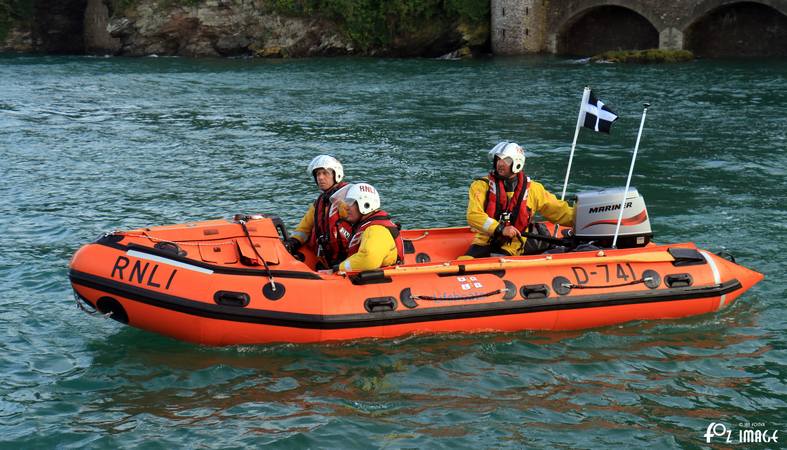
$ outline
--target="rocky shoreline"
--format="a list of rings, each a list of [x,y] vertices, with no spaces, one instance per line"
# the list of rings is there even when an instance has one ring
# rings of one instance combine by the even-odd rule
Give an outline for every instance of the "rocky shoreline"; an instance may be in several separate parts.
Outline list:
[[[408,17],[409,23],[395,22],[379,24],[374,22],[355,24],[349,20],[314,11],[303,13],[277,10],[272,0],[204,0],[200,1],[150,0],[120,1],[100,0],[83,0],[84,18],[79,28],[75,26],[73,12],[47,16],[47,20],[18,21],[0,36],[0,52],[78,53],[126,56],[250,57],[268,58],[355,55],[402,56],[464,56],[488,51],[489,30],[487,17],[474,22],[458,15],[445,14],[441,17]]]

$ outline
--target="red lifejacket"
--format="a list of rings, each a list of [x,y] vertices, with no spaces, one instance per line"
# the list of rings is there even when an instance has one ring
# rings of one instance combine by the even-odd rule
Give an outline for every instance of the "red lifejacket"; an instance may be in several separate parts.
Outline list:
[[[388,213],[382,210],[378,210],[365,219],[356,224],[353,228],[352,235],[349,242],[347,257],[350,257],[359,251],[361,244],[361,238],[363,233],[369,226],[376,225],[380,225],[386,227],[394,239],[397,251],[397,264],[404,262],[404,247],[402,238],[401,238],[399,229],[390,219]]]
[[[531,210],[527,205],[528,194],[530,185],[530,178],[525,176],[522,171],[517,174],[518,179],[516,188],[510,200],[506,193],[504,181],[496,176],[496,174],[493,170],[489,175],[487,180],[489,187],[487,194],[485,206],[485,211],[488,216],[498,221],[505,218],[503,214],[510,214],[506,223],[512,225],[521,232],[525,232],[530,223],[531,215]]]
[[[309,245],[317,252],[317,256],[325,259],[329,266],[342,261],[347,257],[346,252],[352,230],[352,224],[340,218],[337,211],[330,215],[331,204],[329,199],[337,190],[345,186],[347,182],[340,182],[321,194],[314,202],[314,224],[312,232],[309,238]]]

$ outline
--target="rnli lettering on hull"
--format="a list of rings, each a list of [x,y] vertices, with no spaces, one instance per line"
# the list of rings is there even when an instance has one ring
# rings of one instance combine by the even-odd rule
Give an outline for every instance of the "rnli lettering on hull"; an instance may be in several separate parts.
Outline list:
[[[609,205],[594,207],[590,208],[588,212],[590,214],[613,211],[620,209],[620,204],[615,204],[613,205]],[[632,206],[632,202],[628,202],[625,204],[625,208],[629,208]]]
[[[134,250],[130,250],[126,252],[126,256],[119,256],[115,262],[110,276],[121,281],[127,281],[154,287],[161,287],[164,283],[164,289],[169,289],[178,270],[174,267],[185,269],[206,274],[212,274],[213,270],[178,261],[173,260],[160,256],[150,254]],[[133,263],[129,257],[135,258]],[[159,269],[162,264],[166,266]]]
[[[129,258],[121,255],[116,260],[110,276],[121,281],[126,281],[158,288],[165,282],[165,289],[169,289],[175,276],[177,269],[172,269],[168,276],[163,274],[158,274],[159,270],[159,264],[138,260],[134,261],[133,264]]]

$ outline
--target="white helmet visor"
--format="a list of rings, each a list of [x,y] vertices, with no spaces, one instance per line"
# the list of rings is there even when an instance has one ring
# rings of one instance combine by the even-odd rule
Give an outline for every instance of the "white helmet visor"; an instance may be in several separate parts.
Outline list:
[[[509,166],[513,164],[513,159],[510,157],[502,157],[502,158],[498,156],[497,158],[502,160]]]
[[[337,190],[330,198],[331,206],[329,213],[331,215],[338,213],[338,216],[342,219],[347,219],[347,213],[349,209],[355,201],[354,199],[347,199],[346,197],[349,190],[352,185],[347,185]]]

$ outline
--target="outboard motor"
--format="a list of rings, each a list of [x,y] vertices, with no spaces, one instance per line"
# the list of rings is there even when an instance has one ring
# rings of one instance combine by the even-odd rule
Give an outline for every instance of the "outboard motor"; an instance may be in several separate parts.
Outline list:
[[[598,246],[611,247],[620,211],[620,207],[624,188],[612,188],[602,190],[581,192],[576,195],[576,218],[574,232],[578,242],[591,242]],[[652,237],[651,227],[644,199],[634,187],[630,187],[627,193],[624,207],[624,211],[616,244],[617,248],[641,247],[647,245]]]

